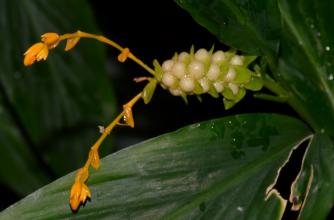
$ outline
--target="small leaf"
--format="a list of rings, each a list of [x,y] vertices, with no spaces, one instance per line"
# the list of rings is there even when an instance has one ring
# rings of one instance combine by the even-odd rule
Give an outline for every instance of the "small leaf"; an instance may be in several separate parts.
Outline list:
[[[155,72],[155,78],[160,82],[162,78],[163,72],[162,68],[158,61],[159,60],[154,59],[153,64]]]
[[[151,100],[156,88],[157,82],[155,79],[151,78],[150,77],[149,82],[144,88],[143,93],[142,99],[143,98],[145,104],[148,104]]]

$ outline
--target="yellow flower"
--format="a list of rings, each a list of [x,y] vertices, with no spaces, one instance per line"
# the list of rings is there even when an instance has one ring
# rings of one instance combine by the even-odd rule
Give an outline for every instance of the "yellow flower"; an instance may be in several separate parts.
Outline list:
[[[51,33],[46,33],[41,36],[41,41],[45,43],[49,48],[53,48],[57,46],[58,45],[60,36],[56,33],[55,33],[49,32]]]
[[[86,198],[91,198],[91,193],[88,187],[83,183],[79,182],[75,182],[72,187],[71,189],[70,196],[70,205],[72,210],[76,211],[80,205],[82,203],[86,203],[84,202],[88,199]]]
[[[46,44],[39,42],[30,47],[24,54],[24,64],[25,66],[29,66],[33,64],[36,60],[39,61],[43,59],[44,60],[46,60],[48,53],[49,52],[48,47]]]

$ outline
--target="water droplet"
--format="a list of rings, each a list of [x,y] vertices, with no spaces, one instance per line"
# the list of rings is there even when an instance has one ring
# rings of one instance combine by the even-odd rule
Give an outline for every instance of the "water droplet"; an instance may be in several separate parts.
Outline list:
[[[321,134],[325,133],[325,129],[323,127],[320,131],[320,133],[323,133]]]
[[[326,51],[330,51],[330,47],[328,46],[326,46],[325,49]]]
[[[228,121],[228,122],[231,126],[232,122],[232,121]]]
[[[240,206],[238,206],[237,209],[237,211],[242,212],[244,211],[244,208]]]
[[[234,141],[232,142],[236,142],[236,138],[231,139]]]
[[[190,128],[194,129],[200,127],[200,123],[198,123],[191,125]]]
[[[328,76],[328,80],[330,80],[330,81],[334,79],[334,76],[331,72]]]

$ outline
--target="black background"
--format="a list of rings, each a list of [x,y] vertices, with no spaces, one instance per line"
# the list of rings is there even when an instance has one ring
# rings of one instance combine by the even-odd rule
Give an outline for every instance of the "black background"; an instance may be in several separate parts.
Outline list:
[[[92,1],[88,1],[92,7],[99,28],[102,34],[118,43],[124,47],[128,47],[135,55],[151,66],[153,60],[158,59],[160,63],[172,57],[175,52],[189,51],[192,44],[196,49],[203,48],[210,49],[214,44],[216,49],[226,49],[227,47],[220,42],[203,27],[196,23],[189,14],[172,1],[168,0],[158,1],[132,1],[128,0],[116,1]],[[140,102],[133,108],[136,125],[134,129],[119,127],[113,132],[114,144],[114,151],[146,139],[168,132],[173,131],[183,126],[205,120],[242,113],[267,112],[281,113],[299,117],[288,105],[254,99],[250,93],[231,110],[225,112],[222,97],[215,99],[208,95],[203,95],[203,101],[199,102],[196,97],[189,97],[189,102],[187,106],[180,97],[175,97],[159,87],[148,106]],[[134,77],[143,76],[150,76],[146,71],[130,60],[120,64],[115,60],[119,52],[112,48],[108,48],[108,72],[118,103],[118,107],[125,103],[142,90],[145,84],[132,82]],[[0,209],[4,208],[20,198],[0,185],[1,203]]]

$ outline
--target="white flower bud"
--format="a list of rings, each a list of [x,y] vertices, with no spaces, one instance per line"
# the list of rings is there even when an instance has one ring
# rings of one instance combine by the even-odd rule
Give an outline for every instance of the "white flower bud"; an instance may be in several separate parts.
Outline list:
[[[185,52],[181,52],[178,57],[178,61],[183,62],[185,62],[189,57],[189,53]]]
[[[175,88],[177,85],[177,81],[178,81],[174,75],[173,76],[170,72],[166,72],[168,73],[163,74],[162,79],[162,83],[169,88]]]
[[[165,72],[171,71],[172,68],[174,64],[174,61],[172,60],[167,60],[163,62],[162,66],[162,70]]]
[[[180,96],[182,93],[183,92],[179,89],[169,89],[170,93],[175,96]]]
[[[233,95],[237,95],[239,90],[239,86],[233,83],[229,83],[228,85],[231,90],[233,94]]]
[[[213,63],[219,64],[226,59],[225,56],[224,52],[220,50],[217,51],[213,54],[211,58]]]
[[[236,74],[235,70],[231,67],[230,67],[226,76],[225,75],[225,80],[229,82],[233,80],[235,78]]]
[[[203,62],[209,59],[209,54],[207,50],[202,48],[203,49],[199,49],[195,54],[195,58],[198,60]]]
[[[230,64],[233,65],[243,65],[243,57],[238,55],[234,55],[230,61]]]
[[[216,80],[219,76],[220,72],[219,66],[217,64],[213,63],[210,66],[206,76],[207,76],[208,79],[212,81]]]
[[[184,76],[180,81],[180,88],[185,92],[192,92],[195,87],[195,82],[193,78],[189,76]]]
[[[219,81],[220,82],[214,82],[213,85],[215,89],[217,92],[217,93],[221,93],[224,89],[224,87],[223,82]]]
[[[210,84],[208,79],[205,77],[204,77],[198,81],[201,86],[203,90],[203,94],[204,93],[208,92],[210,88]]]
[[[173,75],[180,79],[181,78],[186,74],[186,71],[185,64],[181,62],[176,62],[173,66],[171,72]]]
[[[204,66],[202,62],[195,60],[194,60],[189,64],[188,68],[190,75],[191,75],[196,79],[201,79],[204,75],[205,74],[204,71]]]

